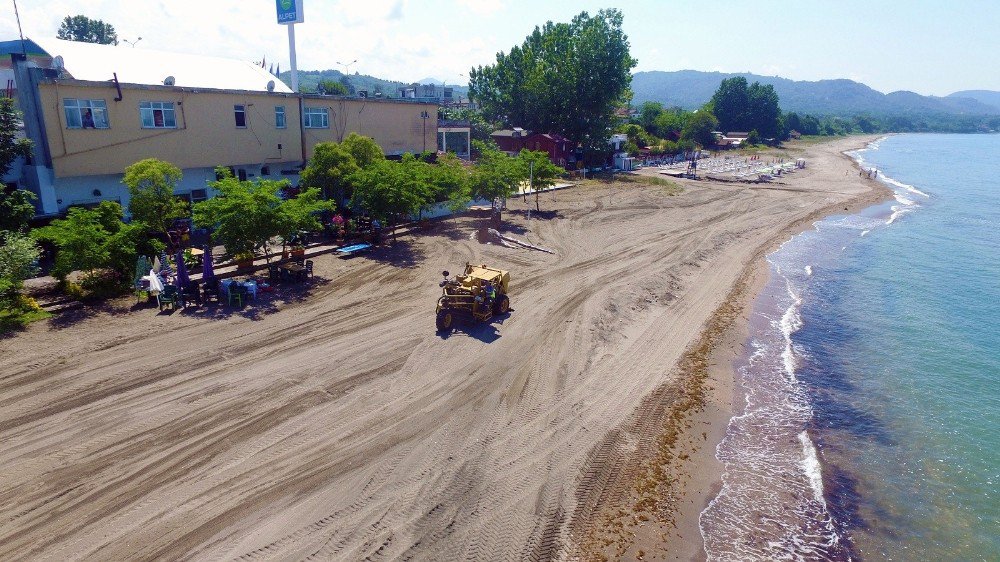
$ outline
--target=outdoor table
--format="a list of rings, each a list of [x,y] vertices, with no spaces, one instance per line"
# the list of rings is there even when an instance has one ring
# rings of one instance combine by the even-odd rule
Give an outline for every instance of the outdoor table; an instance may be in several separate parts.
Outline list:
[[[306,272],[306,268],[302,265],[295,263],[287,263],[280,266],[283,269],[289,273],[293,278],[300,279],[304,278]]]

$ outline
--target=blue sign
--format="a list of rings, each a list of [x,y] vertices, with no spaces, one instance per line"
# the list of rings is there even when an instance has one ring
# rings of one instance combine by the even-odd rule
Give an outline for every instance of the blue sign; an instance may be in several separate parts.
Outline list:
[[[277,16],[277,23],[282,24],[304,23],[303,0],[276,0]]]

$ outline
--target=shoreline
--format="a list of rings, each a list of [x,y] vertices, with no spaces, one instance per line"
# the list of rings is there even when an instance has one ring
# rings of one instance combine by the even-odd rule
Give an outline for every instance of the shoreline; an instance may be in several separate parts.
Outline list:
[[[668,453],[659,455],[665,466],[665,477],[671,482],[668,503],[673,512],[667,519],[671,528],[665,530],[662,525],[635,524],[634,539],[629,546],[616,552],[618,558],[633,560],[706,560],[704,542],[700,526],[700,515],[722,488],[723,465],[715,456],[716,448],[726,434],[731,419],[741,411],[742,390],[738,386],[735,364],[747,353],[750,312],[771,274],[766,257],[793,237],[808,230],[818,221],[830,216],[856,213],[866,208],[892,199],[892,191],[877,180],[862,180],[869,184],[868,190],[846,200],[823,206],[788,224],[758,248],[737,277],[728,294],[707,320],[698,337],[693,340],[676,366],[676,371],[697,406],[678,413],[676,407],[664,425],[663,432],[671,435]],[[861,149],[885,135],[865,135],[837,153],[857,172],[859,165],[847,152]],[[845,184],[854,181],[857,175],[847,174]]]

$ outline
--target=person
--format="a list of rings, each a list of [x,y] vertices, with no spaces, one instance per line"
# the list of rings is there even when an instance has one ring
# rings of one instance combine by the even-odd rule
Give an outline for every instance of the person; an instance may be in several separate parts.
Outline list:
[[[90,109],[85,109],[82,118],[82,128],[96,128],[94,120]]]

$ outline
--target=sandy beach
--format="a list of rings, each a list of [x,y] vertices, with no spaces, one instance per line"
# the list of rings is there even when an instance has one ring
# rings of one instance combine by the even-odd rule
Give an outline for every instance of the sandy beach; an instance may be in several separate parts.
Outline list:
[[[474,234],[482,218],[456,217],[366,256],[343,261],[327,254],[316,259],[316,278],[276,302],[262,302],[241,312],[159,314],[152,308],[131,309],[133,301],[61,322],[42,321],[0,344],[0,559],[358,560],[363,559],[702,559],[698,516],[718,486],[721,468],[713,457],[736,400],[731,363],[743,351],[746,307],[766,278],[765,253],[824,215],[865,207],[889,194],[877,182],[859,177],[855,164],[841,152],[862,146],[875,137],[850,137],[813,145],[788,145],[784,158],[807,158],[807,167],[768,185],[678,180],[682,193],[639,181],[591,182],[541,195],[541,212],[534,212],[534,200],[510,199],[505,233],[553,252],[477,243]],[[486,325],[464,324],[446,337],[435,332],[433,312],[442,270],[457,271],[468,261],[511,270],[511,313]]]

